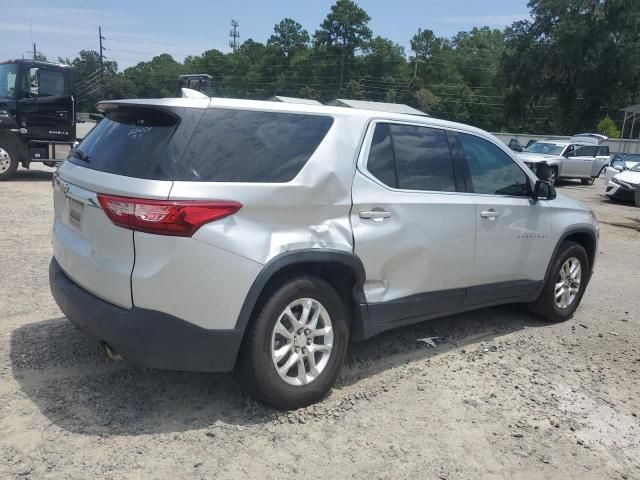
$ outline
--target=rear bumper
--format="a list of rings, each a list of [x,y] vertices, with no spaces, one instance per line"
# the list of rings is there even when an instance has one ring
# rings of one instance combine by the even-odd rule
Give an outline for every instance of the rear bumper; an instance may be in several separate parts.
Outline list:
[[[137,366],[173,370],[219,372],[229,371],[233,369],[243,335],[242,330],[208,330],[168,314],[152,310],[139,308],[125,309],[102,300],[88,292],[71,280],[62,270],[54,257],[50,262],[49,275],[50,285],[53,296],[62,311],[72,323],[88,335],[106,343],[126,360]]]

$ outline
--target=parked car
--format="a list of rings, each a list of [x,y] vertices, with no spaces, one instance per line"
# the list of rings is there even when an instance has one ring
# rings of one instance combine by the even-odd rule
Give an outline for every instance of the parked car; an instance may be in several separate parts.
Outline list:
[[[611,199],[631,202],[635,201],[636,192],[640,189],[640,163],[637,163],[629,169],[619,172],[608,181],[606,185],[606,195]]]
[[[580,179],[583,185],[590,185],[594,183],[595,178],[599,177],[610,161],[609,146],[603,146],[598,144],[604,137],[596,134],[579,134],[568,141],[552,140],[538,141],[525,148],[524,152],[519,155],[520,159],[541,178],[548,180],[555,185],[559,179]],[[596,138],[587,135],[595,135]]]
[[[605,185],[617,174],[622,171],[628,170],[636,165],[640,162],[640,154],[615,154],[612,159],[609,166],[606,167],[605,172]]]
[[[427,117],[348,108],[229,99],[168,99],[100,102],[105,117],[60,167],[53,181],[55,211],[50,283],[54,298],[70,321],[131,363],[148,367],[197,371],[229,371],[235,368],[243,387],[258,400],[278,408],[296,408],[320,400],[337,378],[350,340],[362,340],[392,328],[458,312],[505,303],[526,303],[547,321],[564,321],[577,309],[589,281],[597,252],[598,226],[592,211],[582,203],[557,195],[551,185],[538,179],[494,136],[473,127]]]

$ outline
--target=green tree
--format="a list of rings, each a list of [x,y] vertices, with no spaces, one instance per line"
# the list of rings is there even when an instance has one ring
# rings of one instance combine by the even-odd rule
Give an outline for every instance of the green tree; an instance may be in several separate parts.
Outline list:
[[[185,73],[185,68],[183,64],[174,60],[171,55],[165,53],[154,57],[151,61],[145,62],[141,62],[134,66],[125,69],[124,74],[127,79],[136,87],[139,97],[144,98],[162,98],[175,96],[176,92],[178,75]]]
[[[99,101],[103,99],[103,80],[105,88],[109,78],[117,74],[118,67],[117,62],[108,60],[104,61],[102,76],[100,68],[100,57],[98,52],[91,50],[82,50],[76,58],[71,63],[75,70],[76,82],[76,94],[79,110],[84,111],[95,111],[95,104]]]
[[[439,98],[434,95],[429,89],[423,88],[415,92],[415,99],[417,108],[422,111],[426,113],[431,113],[436,106],[437,106],[439,102]]]
[[[339,91],[339,97],[341,98],[357,100],[363,100],[366,98],[361,85],[359,81],[355,80],[351,80]]]
[[[548,118],[553,132],[570,134],[585,129],[593,129],[605,108],[610,111],[632,102],[640,89],[640,18],[640,2],[627,0],[531,0],[529,4],[532,16],[530,21],[517,22],[506,33],[506,47],[501,69],[507,99],[509,120],[522,124],[527,115]]]
[[[320,90],[312,88],[313,87],[308,86],[304,86],[298,93],[299,98],[311,99],[319,101],[321,98],[321,94]]]
[[[616,123],[608,115],[598,123],[597,128],[598,132],[611,138],[620,138],[621,132],[617,127]]]
[[[410,41],[411,48],[416,53],[413,59],[414,65],[414,73],[417,73],[421,63],[426,61],[432,58],[435,52],[441,49],[443,45],[443,39],[436,37],[433,31],[429,29],[421,30]]]
[[[337,54],[339,58],[339,87],[344,84],[346,60],[352,60],[357,50],[365,50],[372,35],[371,31],[368,26],[371,17],[352,0],[339,0],[331,7],[331,11],[321,25],[320,29],[316,31],[315,36],[316,45],[321,48],[326,48],[329,54]]]
[[[274,27],[274,33],[267,42],[267,46],[273,46],[279,49],[284,55],[288,61],[295,53],[305,49],[309,43],[310,39],[308,32],[297,22],[289,18],[285,18]]]

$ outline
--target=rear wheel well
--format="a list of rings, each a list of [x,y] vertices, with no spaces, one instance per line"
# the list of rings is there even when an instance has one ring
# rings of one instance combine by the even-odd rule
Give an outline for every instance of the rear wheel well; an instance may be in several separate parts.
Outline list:
[[[586,250],[589,263],[589,270],[591,271],[593,267],[596,251],[596,245],[595,240],[591,234],[584,232],[577,232],[569,235],[565,238],[563,242],[570,241],[576,242],[582,246]]]
[[[359,280],[357,274],[349,266],[337,261],[310,261],[290,264],[283,267],[272,274],[262,290],[251,311],[245,330],[245,334],[265,303],[280,286],[289,279],[299,276],[315,276],[324,280],[334,288],[344,303],[345,310],[348,314],[347,323],[352,328],[354,316],[357,312],[353,292]]]

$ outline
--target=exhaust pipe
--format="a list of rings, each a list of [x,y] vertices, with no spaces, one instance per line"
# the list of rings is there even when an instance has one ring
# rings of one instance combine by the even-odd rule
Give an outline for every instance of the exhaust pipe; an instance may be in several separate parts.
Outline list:
[[[101,344],[105,352],[110,359],[114,361],[119,361],[123,360],[121,355],[116,352],[110,345],[105,342],[102,342]]]

